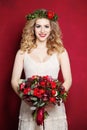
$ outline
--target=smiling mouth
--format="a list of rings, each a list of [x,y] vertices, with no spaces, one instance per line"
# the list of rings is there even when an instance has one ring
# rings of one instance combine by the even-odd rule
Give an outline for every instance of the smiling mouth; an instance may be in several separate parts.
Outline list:
[[[40,37],[45,37],[47,35],[45,34],[39,34]]]

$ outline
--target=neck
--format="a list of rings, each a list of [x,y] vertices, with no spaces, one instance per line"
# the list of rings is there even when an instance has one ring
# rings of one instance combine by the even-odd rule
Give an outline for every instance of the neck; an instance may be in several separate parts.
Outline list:
[[[46,48],[46,41],[43,42],[37,41],[36,40],[37,48]]]

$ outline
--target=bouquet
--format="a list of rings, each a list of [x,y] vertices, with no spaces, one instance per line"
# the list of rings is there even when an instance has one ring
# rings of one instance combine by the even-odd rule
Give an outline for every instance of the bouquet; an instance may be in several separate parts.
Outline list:
[[[64,101],[65,101],[65,100],[67,96],[67,92],[66,92],[64,87],[63,87],[61,82],[56,79],[54,79],[50,76],[46,75],[48,76],[41,76],[35,75],[25,80],[23,80],[19,83],[18,90],[19,93],[22,99],[26,100],[27,102],[31,102],[32,104],[32,111],[33,109],[32,115],[35,120],[37,124],[38,125],[42,125],[44,123],[44,119],[48,116],[48,112],[44,109],[46,105],[49,105],[47,104],[51,103],[55,105],[56,104],[60,105],[61,100]]]

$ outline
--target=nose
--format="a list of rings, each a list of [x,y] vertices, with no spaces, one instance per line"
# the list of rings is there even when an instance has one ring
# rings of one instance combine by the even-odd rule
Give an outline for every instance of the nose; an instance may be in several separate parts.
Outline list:
[[[43,27],[41,27],[41,33],[44,33],[45,32],[45,28]]]

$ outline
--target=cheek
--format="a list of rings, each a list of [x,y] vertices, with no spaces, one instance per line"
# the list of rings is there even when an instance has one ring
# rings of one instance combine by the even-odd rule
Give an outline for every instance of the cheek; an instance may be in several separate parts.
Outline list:
[[[46,30],[48,31],[46,32],[50,33],[51,32],[51,28],[50,28]]]
[[[35,29],[35,34],[37,35],[39,31],[38,29]]]
[[[48,31],[47,29],[48,34],[49,36],[51,32],[50,28]]]

